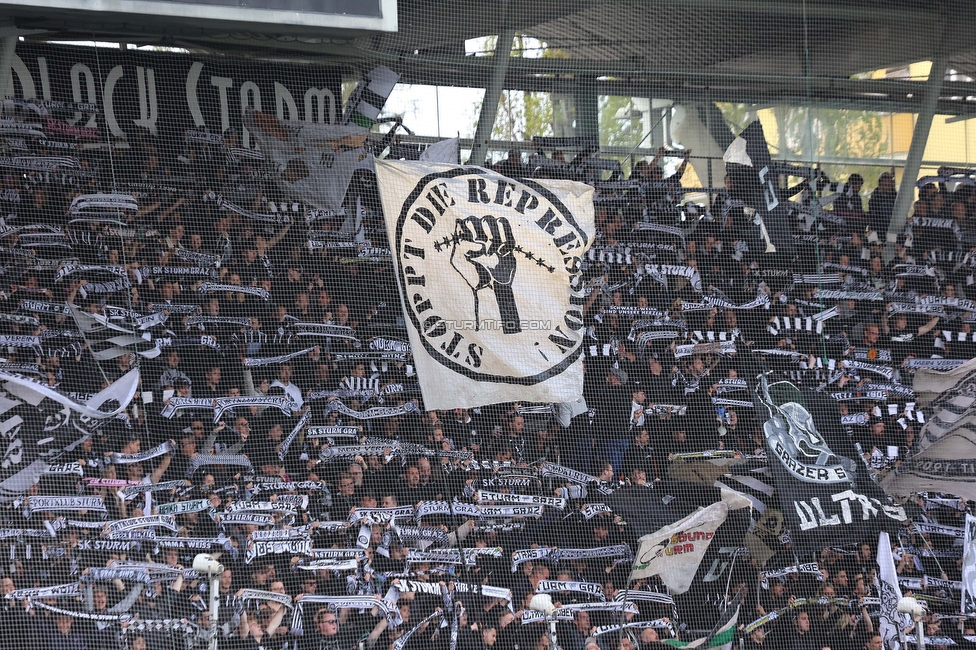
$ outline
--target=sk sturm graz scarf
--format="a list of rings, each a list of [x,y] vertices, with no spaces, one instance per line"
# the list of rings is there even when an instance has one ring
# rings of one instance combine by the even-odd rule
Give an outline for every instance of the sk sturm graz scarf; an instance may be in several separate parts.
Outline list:
[[[573,592],[586,594],[602,601],[606,600],[602,586],[598,583],[589,582],[546,580],[541,580],[536,590],[537,593],[546,593]]]
[[[555,507],[561,510],[565,508],[567,503],[566,499],[555,497],[498,493],[481,490],[475,494],[475,500],[480,502],[485,501],[507,503],[530,504],[538,504]]]

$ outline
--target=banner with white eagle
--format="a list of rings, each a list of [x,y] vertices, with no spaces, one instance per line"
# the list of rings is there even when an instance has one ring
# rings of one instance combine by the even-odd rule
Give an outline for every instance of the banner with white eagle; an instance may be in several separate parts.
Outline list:
[[[571,181],[511,179],[480,167],[377,160],[376,172],[409,334],[426,409],[443,409],[478,406],[507,401],[572,402],[582,395],[583,280],[580,261],[594,239],[593,187]]]

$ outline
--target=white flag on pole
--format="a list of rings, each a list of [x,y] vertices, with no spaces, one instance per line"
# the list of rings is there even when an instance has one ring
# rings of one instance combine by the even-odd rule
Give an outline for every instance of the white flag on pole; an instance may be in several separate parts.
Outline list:
[[[459,138],[455,137],[442,140],[432,144],[424,151],[420,155],[420,162],[437,162],[451,164],[457,163],[459,155]]]
[[[967,513],[965,523],[964,550],[961,574],[962,580],[962,599],[961,610],[963,614],[970,615],[976,614],[976,518]]]
[[[653,533],[641,537],[630,578],[631,581],[658,575],[673,594],[682,594],[688,590],[704,555],[717,529],[727,518],[729,507],[725,502],[717,502]]]
[[[897,612],[897,605],[902,596],[891,550],[891,543],[887,532],[880,532],[879,537],[877,563],[879,568],[878,577],[878,586],[880,598],[880,610],[879,633],[883,640],[884,648],[892,650],[900,650],[903,632],[905,628],[911,626],[912,622],[908,615]]]

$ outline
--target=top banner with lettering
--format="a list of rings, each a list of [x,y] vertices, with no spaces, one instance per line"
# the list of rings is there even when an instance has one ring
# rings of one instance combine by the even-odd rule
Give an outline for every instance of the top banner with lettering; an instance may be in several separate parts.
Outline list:
[[[580,261],[594,239],[593,187],[570,181],[510,179],[479,167],[438,164],[376,161],[376,171],[415,362],[426,407],[432,409],[478,406],[505,401],[572,402],[582,395],[583,280]]]
[[[183,141],[187,128],[211,134],[209,140],[219,144],[221,134],[231,127],[242,133],[241,145],[253,148],[255,143],[247,131],[242,131],[242,114],[247,107],[271,113],[283,120],[336,124],[342,115],[339,69],[310,65],[269,64],[253,59],[243,69],[239,63],[218,57],[99,48],[41,45],[18,43],[12,64],[13,89],[8,94],[20,99],[50,100],[91,105],[92,112],[80,111],[39,117],[38,121],[47,129],[47,119],[52,119],[52,130],[59,124],[96,129],[99,138],[128,138],[142,131]]]

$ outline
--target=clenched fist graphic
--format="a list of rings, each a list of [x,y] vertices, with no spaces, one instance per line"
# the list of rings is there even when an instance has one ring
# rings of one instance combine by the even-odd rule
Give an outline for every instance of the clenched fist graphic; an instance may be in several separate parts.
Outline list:
[[[515,241],[509,221],[505,218],[487,215],[482,217],[472,216],[456,220],[454,243],[451,253],[451,265],[464,279],[473,292],[476,330],[480,329],[479,293],[482,289],[491,288],[494,293],[502,323],[502,331],[507,335],[521,332],[518,311],[512,287],[516,270]]]

